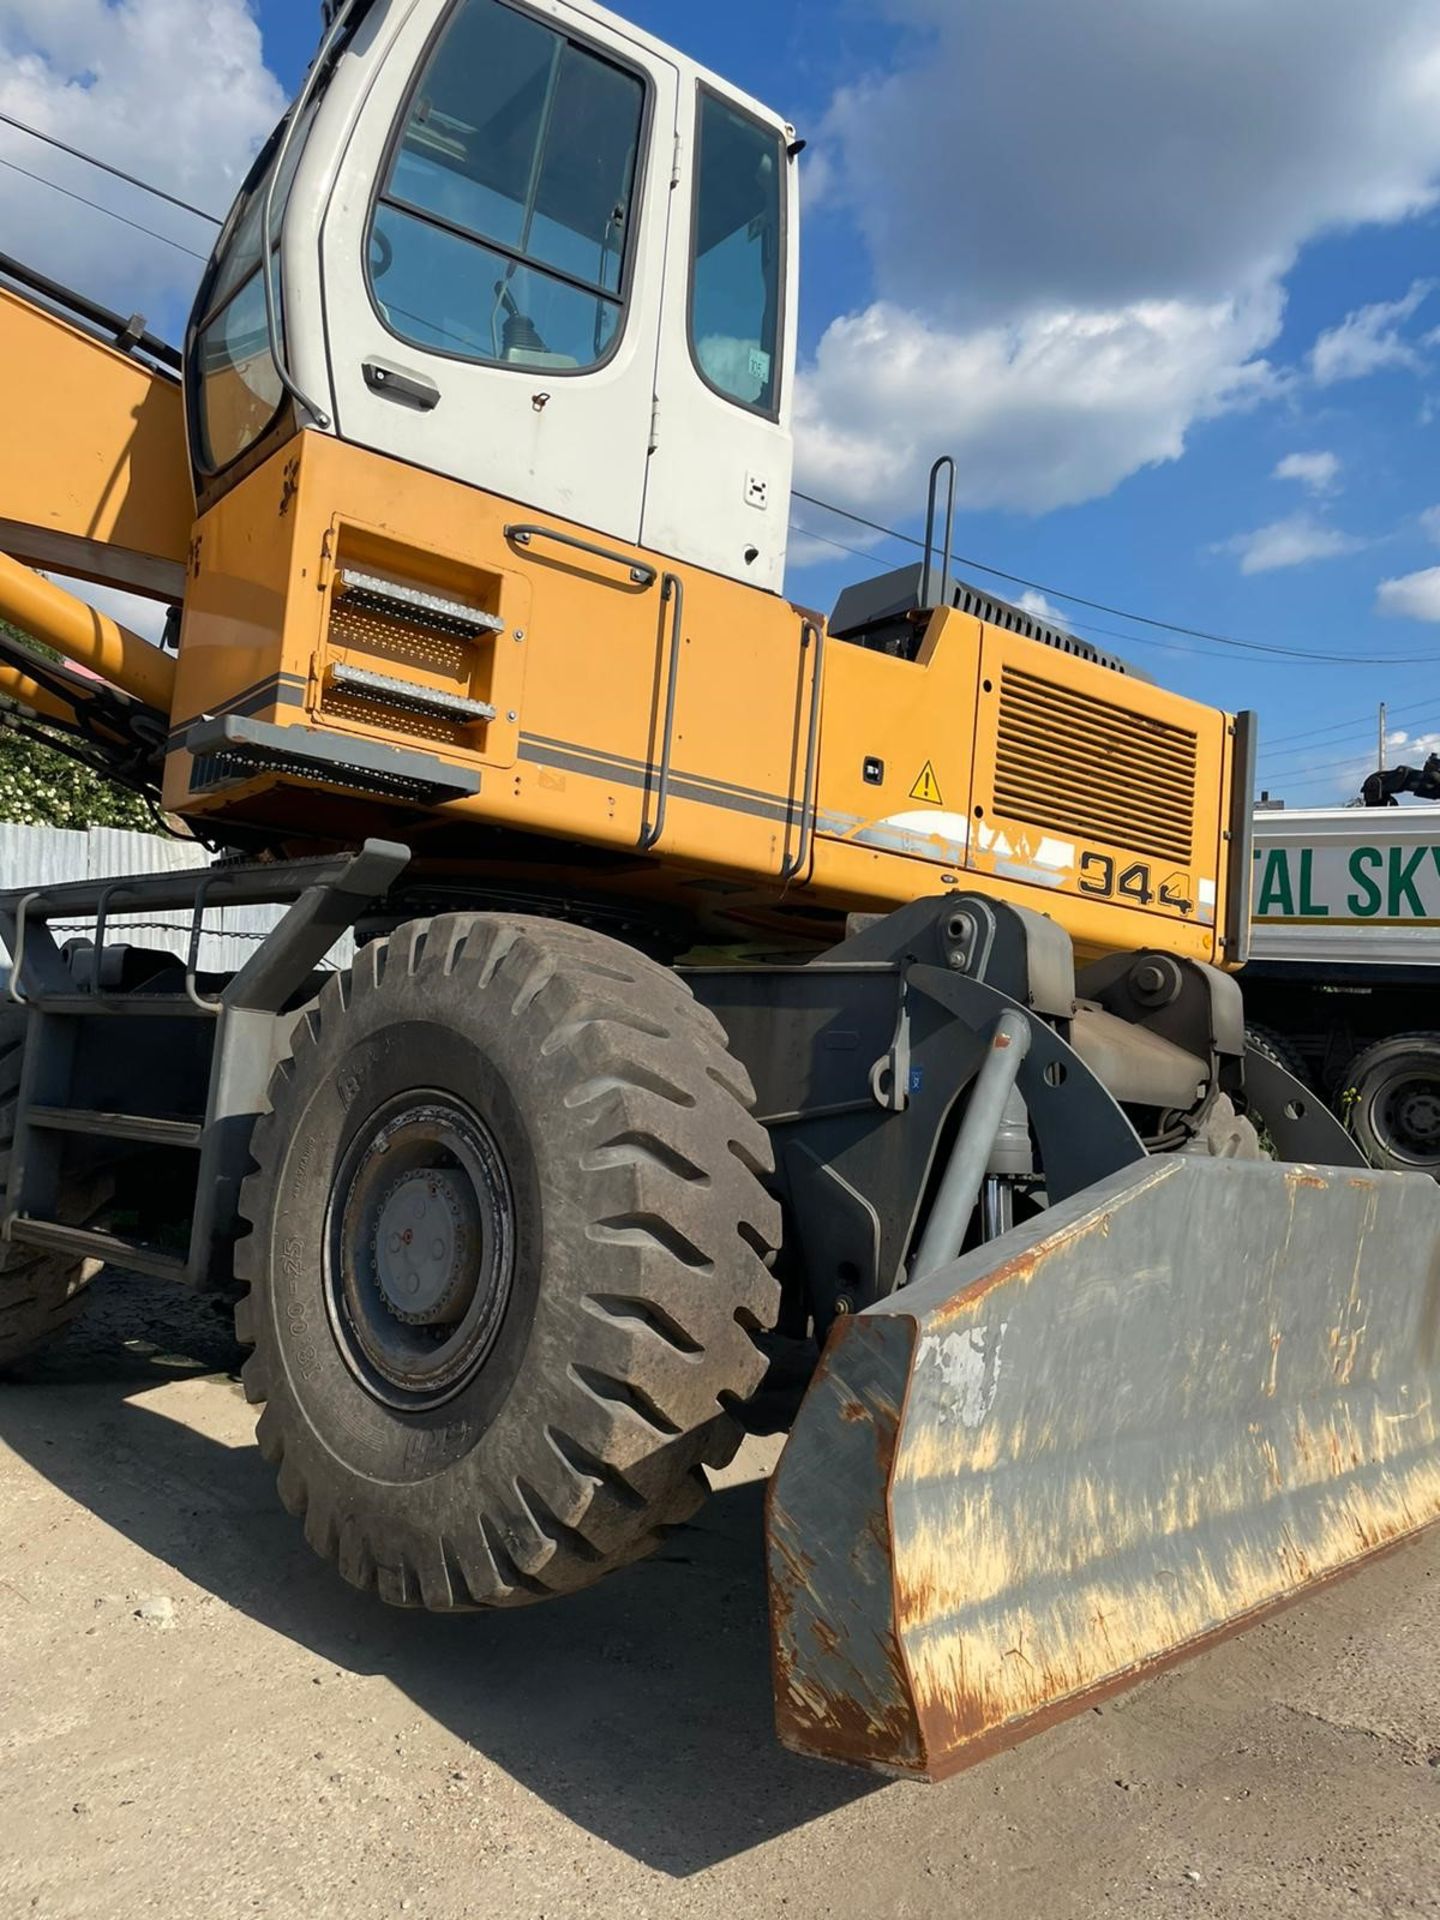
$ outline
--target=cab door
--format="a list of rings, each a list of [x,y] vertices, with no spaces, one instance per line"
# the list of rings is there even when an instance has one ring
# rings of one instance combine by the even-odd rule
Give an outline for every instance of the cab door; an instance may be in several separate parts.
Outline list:
[[[652,415],[678,93],[676,68],[607,24],[553,0],[459,0],[415,7],[385,53],[352,132],[323,228],[322,253],[332,387],[341,437],[623,541],[639,540]]]
[[[707,79],[691,80],[681,107],[677,199],[668,257],[654,436],[644,522],[644,543],[650,550],[681,557],[712,572],[775,592],[783,588],[793,460],[792,423],[798,300],[798,203],[793,130]]]

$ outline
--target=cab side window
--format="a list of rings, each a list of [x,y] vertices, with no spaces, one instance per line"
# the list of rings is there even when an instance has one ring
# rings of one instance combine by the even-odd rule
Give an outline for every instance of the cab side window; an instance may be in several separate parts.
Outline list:
[[[699,107],[697,178],[690,311],[691,348],[702,377],[723,397],[759,413],[775,417],[779,409],[781,366],[785,151],[778,134],[702,88]]]
[[[580,372],[607,359],[621,334],[647,106],[643,79],[502,0],[464,0],[439,42],[409,105],[372,225],[370,269],[373,295],[393,333],[413,343],[454,357],[533,369]]]

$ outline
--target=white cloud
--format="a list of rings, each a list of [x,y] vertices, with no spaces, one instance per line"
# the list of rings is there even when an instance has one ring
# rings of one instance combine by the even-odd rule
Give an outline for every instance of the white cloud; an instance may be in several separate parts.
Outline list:
[[[1425,365],[1417,346],[1404,336],[1402,329],[1434,291],[1434,282],[1417,281],[1402,299],[1373,304],[1351,313],[1339,326],[1320,335],[1309,358],[1315,382],[1322,387],[1392,369],[1420,372]]]
[[[1309,453],[1294,453],[1283,458],[1275,468],[1273,477],[1277,480],[1298,482],[1317,498],[1332,494],[1338,490],[1341,462],[1335,453],[1327,451]]]
[[[258,146],[284,111],[284,93],[264,64],[259,26],[244,0],[0,0],[0,110],[219,215],[226,211]],[[202,262],[0,167],[0,225],[6,252],[126,312],[140,306],[172,327],[199,276]],[[0,157],[109,207],[205,256],[213,243],[214,230],[8,128],[0,128]]]
[[[1406,764],[1421,762],[1440,751],[1440,733],[1431,732],[1413,736],[1402,729],[1387,735],[1387,747],[1392,754],[1404,755]]]
[[[1048,600],[1042,592],[1032,589],[1026,589],[1018,598],[1016,603],[1022,611],[1037,619],[1053,625],[1063,625],[1065,618]]]
[[[1437,544],[1440,544],[1440,504],[1422,511],[1419,516],[1419,522],[1427,537]]]
[[[1377,593],[1377,612],[1384,616],[1440,623],[1440,567],[1382,581]]]
[[[1279,333],[1279,295],[1245,304],[1146,303],[1113,311],[1055,310],[1032,314],[1013,324],[954,329],[911,310],[880,303],[837,321],[828,329],[804,381],[797,408],[802,483],[848,506],[884,510],[923,499],[923,474],[938,448],[955,452],[959,465],[958,501],[967,508],[1002,506],[1037,512],[1098,497],[1141,468],[1180,457],[1192,423],[1253,401],[1268,391],[1273,375],[1257,354]]]
[[[1344,556],[1361,550],[1367,542],[1327,525],[1305,512],[1240,535],[1220,544],[1215,551],[1239,555],[1242,574],[1253,575],[1301,566],[1319,560]]]
[[[947,445],[960,456],[967,504],[1037,510],[1101,496],[1139,468],[1180,457],[1195,423],[1279,388],[1264,357],[1279,335],[1286,276],[1302,248],[1319,235],[1369,222],[1403,220],[1435,205],[1440,174],[1440,18],[1431,0],[1390,0],[1383,34],[1352,0],[1270,0],[1261,8],[1220,0],[1110,0],[1101,8],[1051,0],[889,0],[902,24],[918,30],[898,71],[860,80],[837,95],[822,131],[830,204],[848,206],[868,242],[879,298],[832,324],[803,380],[801,473],[847,504],[899,510],[922,496],[925,463]]]

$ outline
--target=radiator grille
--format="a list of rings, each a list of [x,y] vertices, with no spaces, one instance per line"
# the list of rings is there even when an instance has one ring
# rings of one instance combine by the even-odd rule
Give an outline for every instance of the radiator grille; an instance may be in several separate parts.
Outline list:
[[[1184,863],[1192,860],[1198,743],[1194,732],[1057,685],[1015,668],[1005,668],[1002,679],[994,803],[1000,816],[1084,840]]]

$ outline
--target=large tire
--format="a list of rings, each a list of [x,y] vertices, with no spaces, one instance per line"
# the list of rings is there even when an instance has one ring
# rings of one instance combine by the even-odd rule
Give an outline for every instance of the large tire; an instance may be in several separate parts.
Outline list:
[[[1249,1048],[1274,1062],[1307,1088],[1313,1085],[1312,1076],[1301,1052],[1288,1038],[1272,1029],[1262,1026],[1246,1026],[1246,1040]]]
[[[63,1334],[82,1310],[87,1289],[100,1269],[98,1262],[75,1260],[0,1243],[0,1372],[7,1370]],[[0,1196],[8,1187],[27,1020],[25,1009],[11,1004],[0,1006]],[[108,1194],[108,1182],[97,1180],[73,1186],[61,1196],[60,1217],[68,1225],[88,1225]],[[0,1197],[0,1215],[6,1208]]]
[[[1424,1172],[1440,1178],[1440,1033],[1407,1033],[1391,1037],[1361,1053],[1347,1071],[1342,1084],[1346,1122],[1357,1143],[1373,1167],[1397,1171]]]
[[[351,975],[334,978],[300,1026],[256,1131],[236,1268],[252,1290],[237,1312],[249,1398],[263,1403],[259,1442],[311,1544],[352,1583],[395,1604],[442,1609],[516,1605],[583,1588],[649,1550],[709,1492],[703,1469],[731,1459],[742,1433],[734,1415],[766,1371],[752,1334],[774,1323],[779,1291],[767,1264],[779,1230],[778,1208],[762,1184],[772,1165],[768,1137],[746,1109],[754,1096],[718,1025],[674,975],[594,932],[524,917],[465,915],[414,923],[363,951]]]

